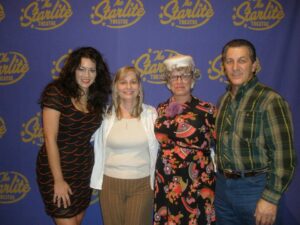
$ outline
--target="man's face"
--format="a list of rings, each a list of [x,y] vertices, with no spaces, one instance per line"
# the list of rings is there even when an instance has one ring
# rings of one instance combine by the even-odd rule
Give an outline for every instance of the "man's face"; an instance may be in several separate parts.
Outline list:
[[[233,92],[236,92],[239,87],[246,83],[253,77],[257,67],[257,63],[256,62],[252,63],[250,56],[250,52],[248,48],[244,46],[240,46],[242,47],[231,47],[227,50],[223,64],[224,65],[225,73],[228,79],[231,84]]]

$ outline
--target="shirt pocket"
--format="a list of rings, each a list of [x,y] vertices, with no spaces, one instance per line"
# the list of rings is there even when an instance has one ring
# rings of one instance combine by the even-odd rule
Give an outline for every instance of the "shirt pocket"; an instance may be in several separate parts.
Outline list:
[[[248,142],[255,142],[258,137],[259,137],[261,125],[263,121],[262,120],[262,112],[254,111],[238,111],[237,114],[235,124],[235,131],[236,135]]]

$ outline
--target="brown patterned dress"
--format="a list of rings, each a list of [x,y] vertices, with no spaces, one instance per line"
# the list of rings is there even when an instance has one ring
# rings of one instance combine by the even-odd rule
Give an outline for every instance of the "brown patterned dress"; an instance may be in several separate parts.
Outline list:
[[[57,141],[60,156],[62,172],[65,180],[71,187],[73,194],[70,196],[71,200],[71,206],[66,209],[62,207],[58,208],[53,202],[54,185],[53,178],[49,165],[45,145],[42,146],[38,154],[36,171],[37,173],[37,180],[39,187],[45,206],[46,213],[52,217],[61,218],[70,218],[80,213],[88,207],[90,200],[92,191],[89,186],[91,173],[93,165],[94,159],[93,147],[90,143],[91,136],[100,125],[102,119],[101,115],[93,113],[84,113],[76,109],[73,105],[70,98],[63,95],[63,94],[57,87],[51,86],[46,92],[46,97],[42,103],[42,106],[57,110],[61,113],[60,117]]]

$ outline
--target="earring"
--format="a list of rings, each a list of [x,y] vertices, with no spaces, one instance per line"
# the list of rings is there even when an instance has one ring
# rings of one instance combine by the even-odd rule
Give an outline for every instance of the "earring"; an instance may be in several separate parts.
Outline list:
[[[195,84],[195,82],[192,82],[191,87],[192,90]]]

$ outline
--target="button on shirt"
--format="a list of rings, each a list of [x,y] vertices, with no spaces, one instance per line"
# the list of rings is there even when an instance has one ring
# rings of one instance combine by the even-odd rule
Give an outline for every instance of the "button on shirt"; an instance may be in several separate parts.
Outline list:
[[[264,168],[268,168],[268,178],[266,187],[262,195],[263,198],[272,203],[277,204],[282,194],[287,188],[293,176],[296,163],[296,159],[293,141],[293,130],[290,110],[287,102],[281,96],[271,89],[258,82],[256,75],[253,79],[239,89],[235,97],[230,92],[230,86],[225,94],[220,101],[216,123],[217,137],[217,160],[218,168],[223,170],[228,169],[242,171],[256,170]]]

